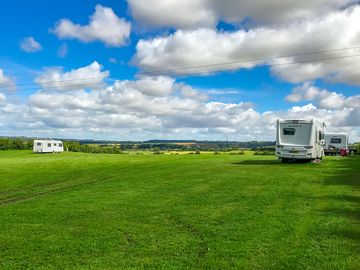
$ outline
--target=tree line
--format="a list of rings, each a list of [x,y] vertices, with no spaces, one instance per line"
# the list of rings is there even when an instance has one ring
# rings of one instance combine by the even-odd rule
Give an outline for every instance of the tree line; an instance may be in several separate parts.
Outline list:
[[[274,142],[231,142],[233,143],[225,142],[205,142],[188,144],[166,143],[129,143],[109,145],[110,144],[84,144],[78,141],[64,141],[64,150],[72,152],[99,153],[120,154],[125,152],[123,151],[151,151],[155,152],[166,151],[216,151],[227,152],[246,148],[258,152],[259,155],[266,154],[273,154],[275,149]],[[13,138],[4,137],[0,139],[0,150],[31,150],[33,147],[33,140],[31,139],[17,137]],[[355,153],[360,154],[360,144],[351,146]]]
[[[29,150],[33,148],[33,140],[28,139],[16,138],[0,138],[0,150]]]

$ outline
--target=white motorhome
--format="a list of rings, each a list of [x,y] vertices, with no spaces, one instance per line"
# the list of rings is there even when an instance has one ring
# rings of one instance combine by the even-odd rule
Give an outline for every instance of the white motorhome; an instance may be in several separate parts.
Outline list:
[[[48,153],[63,152],[64,150],[63,144],[62,141],[56,140],[34,140],[33,145],[33,152],[38,153]]]
[[[325,133],[325,152],[327,152],[328,150],[329,153],[333,151],[339,152],[341,150],[345,150],[347,154],[349,152],[348,141],[348,134],[346,133]]]
[[[291,160],[308,160],[321,159],[324,155],[324,135],[325,123],[314,119],[308,120],[285,120],[277,119],[276,146],[276,156],[280,158],[284,162]]]

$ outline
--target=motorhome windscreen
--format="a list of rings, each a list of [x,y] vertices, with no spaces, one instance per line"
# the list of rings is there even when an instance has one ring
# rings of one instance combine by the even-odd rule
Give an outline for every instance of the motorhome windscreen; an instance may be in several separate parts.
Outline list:
[[[296,145],[309,145],[310,143],[312,128],[313,125],[310,123],[301,123],[297,124],[287,123],[281,123],[280,126],[280,140],[281,144]]]
[[[296,129],[294,128],[284,128],[283,130],[283,134],[286,135],[295,135],[295,133]]]

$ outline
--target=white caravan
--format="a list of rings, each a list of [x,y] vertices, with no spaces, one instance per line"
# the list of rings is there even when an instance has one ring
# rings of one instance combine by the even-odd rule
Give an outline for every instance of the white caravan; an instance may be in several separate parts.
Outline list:
[[[38,153],[48,153],[63,152],[64,150],[63,144],[62,141],[56,140],[34,140],[33,145],[33,152]]]
[[[325,149],[328,150],[346,150],[346,152],[349,152],[348,143],[348,134],[346,133],[325,133]]]
[[[284,120],[278,119],[277,122],[276,145],[276,156],[280,158],[284,162],[291,160],[308,160],[321,159],[324,155],[324,133],[325,125],[324,123],[314,119],[308,120]]]

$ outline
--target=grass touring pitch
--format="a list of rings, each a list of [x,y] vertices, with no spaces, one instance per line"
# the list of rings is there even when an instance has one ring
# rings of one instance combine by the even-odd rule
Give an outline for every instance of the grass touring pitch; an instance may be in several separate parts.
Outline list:
[[[0,156],[0,269],[24,269],[28,268],[61,269],[273,269],[360,269],[360,157],[343,158],[328,157],[320,164],[282,164],[272,156],[230,155],[203,154],[199,155],[117,155],[70,153],[50,155],[38,155],[25,151],[1,151]]]

